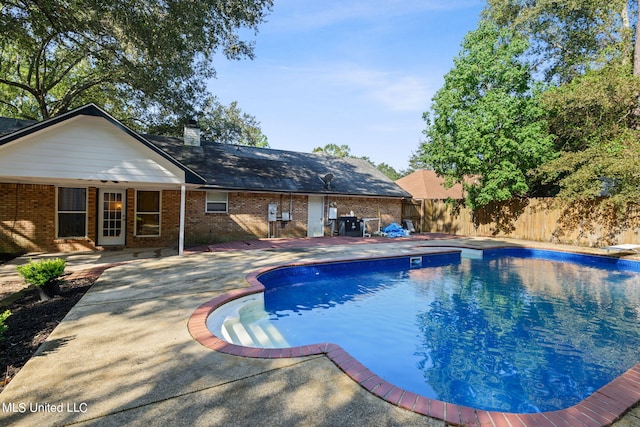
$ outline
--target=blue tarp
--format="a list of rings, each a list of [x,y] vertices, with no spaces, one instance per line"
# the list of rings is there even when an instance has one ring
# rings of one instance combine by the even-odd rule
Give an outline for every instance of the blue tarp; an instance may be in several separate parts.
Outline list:
[[[393,223],[382,229],[382,231],[387,235],[385,236],[393,238],[398,237],[406,237],[407,235],[406,230],[404,230],[401,226],[396,223]]]

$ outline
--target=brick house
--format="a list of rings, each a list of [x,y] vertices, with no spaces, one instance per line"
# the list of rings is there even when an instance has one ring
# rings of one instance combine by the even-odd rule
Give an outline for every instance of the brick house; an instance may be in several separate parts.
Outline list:
[[[181,253],[184,246],[263,237],[312,237],[329,235],[337,229],[334,217],[352,213],[362,218],[379,218],[382,225],[401,220],[401,199],[411,196],[364,160],[329,157],[325,155],[221,144],[200,140],[199,129],[186,127],[184,137],[161,137],[136,133],[92,103],[54,118],[39,123],[0,118],[0,167],[0,253],[35,251],[67,251],[93,249],[97,247],[178,247]]]

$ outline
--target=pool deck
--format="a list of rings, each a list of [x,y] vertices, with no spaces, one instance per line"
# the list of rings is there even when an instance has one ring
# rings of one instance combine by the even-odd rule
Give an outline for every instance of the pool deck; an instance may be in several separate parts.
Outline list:
[[[288,357],[246,357],[208,348],[192,337],[199,332],[189,328],[190,319],[202,313],[202,305],[235,290],[250,288],[245,276],[257,270],[278,264],[349,257],[386,256],[424,250],[425,246],[456,245],[482,248],[509,245],[580,251],[606,255],[606,251],[501,239],[449,239],[440,235],[406,239],[282,239],[210,246],[178,258],[171,250],[106,252],[68,255],[69,270],[78,275],[103,273],[93,287],[73,309],[0,395],[0,425],[24,426],[72,424],[110,426],[132,425],[239,426],[274,425],[373,425],[442,426],[453,424],[488,426],[566,426],[594,425],[640,426],[640,369],[636,368],[614,388],[607,390],[568,418],[552,413],[538,417],[531,415],[512,415],[483,411],[468,411],[454,405],[427,402],[427,412],[433,408],[435,418],[421,414],[425,402],[417,397],[378,385],[367,387],[366,379],[352,378],[362,371],[333,345]],[[13,264],[0,266],[0,276],[12,274]],[[618,415],[635,405],[619,419]]]

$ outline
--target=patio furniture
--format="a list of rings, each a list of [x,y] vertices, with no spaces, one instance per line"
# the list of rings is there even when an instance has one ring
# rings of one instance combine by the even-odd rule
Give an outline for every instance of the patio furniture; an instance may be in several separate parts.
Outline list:
[[[636,253],[640,253],[639,248],[640,250],[640,245],[636,244],[618,244],[620,245],[615,245],[604,247],[605,250],[606,248],[608,253],[611,250],[624,251],[628,251]]]

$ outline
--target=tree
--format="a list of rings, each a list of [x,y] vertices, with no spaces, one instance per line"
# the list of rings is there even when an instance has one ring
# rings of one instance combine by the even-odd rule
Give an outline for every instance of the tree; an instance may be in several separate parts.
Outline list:
[[[386,176],[392,180],[395,181],[402,177],[402,173],[397,171],[397,170],[390,165],[387,164],[383,162],[377,165],[376,168]]]
[[[243,112],[238,108],[236,100],[228,106],[224,106],[212,98],[207,103],[206,107],[200,115],[198,120],[198,124],[202,130],[202,136],[213,141],[223,143],[229,143],[260,147],[269,147],[267,138],[262,132],[260,128],[260,124],[255,117]]]
[[[238,106],[236,100],[227,106],[220,103],[216,97],[210,95],[205,102],[203,108],[195,112],[196,122],[201,131],[201,138],[219,143],[232,144],[261,147],[269,147],[267,136],[262,133],[259,121],[253,116],[242,111]],[[154,122],[147,125],[146,132],[151,134],[173,136],[181,134],[184,124],[189,121],[192,117],[177,117],[171,114],[162,114],[154,118]]]
[[[619,207],[640,199],[640,173],[636,170],[640,157],[640,38],[640,26],[638,22],[639,0],[614,0],[607,2],[595,0],[576,0],[569,2],[546,0],[532,2],[525,0],[490,0],[484,15],[494,20],[503,28],[512,30],[529,40],[531,48],[527,50],[526,56],[537,59],[537,69],[544,72],[544,78],[553,84],[541,97],[541,104],[559,156],[537,168],[535,176],[552,188],[559,188],[558,196],[571,201],[599,198],[603,203],[613,203]]]
[[[590,71],[569,83],[547,91],[542,98],[542,103],[546,111],[551,132],[555,134],[560,154],[558,158],[541,166],[537,172],[548,183],[557,182],[561,188],[559,196],[572,201],[598,198],[605,195],[610,196],[608,201],[620,207],[628,203],[640,201],[640,142],[640,133],[634,110],[637,106],[640,84],[640,78],[630,76],[631,64],[612,63],[601,69]]]
[[[46,119],[88,102],[97,102],[113,114],[142,121],[158,112],[188,116],[208,97],[203,81],[216,75],[211,61],[219,50],[229,59],[252,58],[253,44],[240,39],[239,31],[246,28],[255,32],[272,5],[272,0],[232,0],[226,1],[204,0],[195,2],[124,0],[109,2],[90,0],[69,0],[58,2],[36,0],[2,2],[0,9],[0,114],[36,120]]]
[[[546,80],[562,83],[567,82],[593,68],[598,68],[616,58],[624,58],[628,61],[633,54],[633,35],[630,16],[637,14],[639,4],[634,0],[612,0],[604,2],[600,0],[575,0],[564,2],[556,0],[541,0],[533,2],[528,0],[488,0],[488,6],[484,12],[484,16],[493,21],[501,28],[508,28],[529,40],[530,47],[527,53],[531,58],[535,58],[536,69],[543,72]],[[640,39],[635,38],[636,50],[640,49]]]
[[[444,176],[448,184],[461,183],[466,191],[468,204],[474,209],[495,201],[507,200],[516,195],[524,195],[529,189],[527,172],[554,156],[552,139],[546,131],[546,124],[542,118],[543,112],[537,101],[536,92],[531,89],[532,80],[530,67],[520,59],[528,46],[525,39],[506,29],[500,29],[489,20],[481,20],[478,29],[471,32],[465,37],[460,55],[454,59],[454,66],[445,77],[445,85],[434,95],[431,114],[425,113],[427,141],[422,144],[420,156],[423,163],[432,165],[438,175]],[[473,184],[463,179],[468,176],[478,176]]]
[[[402,174],[386,163],[382,163],[377,165],[367,156],[358,157],[350,155],[350,147],[347,145],[339,145],[330,143],[325,145],[324,147],[317,147],[313,149],[313,153],[324,153],[331,156],[342,158],[348,157],[351,158],[355,158],[365,160],[375,167],[387,177],[394,181],[400,178]]]
[[[324,147],[317,147],[313,149],[312,153],[323,153],[332,156],[341,158],[344,157],[350,157],[350,147],[347,145],[339,145],[330,143],[325,145]]]

